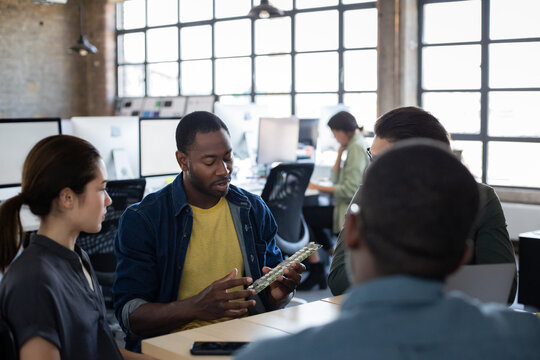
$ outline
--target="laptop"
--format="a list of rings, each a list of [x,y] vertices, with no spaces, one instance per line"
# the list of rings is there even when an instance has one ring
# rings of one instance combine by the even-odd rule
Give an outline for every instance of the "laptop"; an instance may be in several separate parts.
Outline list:
[[[475,298],[483,302],[491,302],[503,304],[507,304],[508,299],[516,271],[514,263],[504,263],[502,264],[490,264],[468,265],[463,266],[447,278],[445,285],[445,292],[456,290],[463,292],[471,298]]]

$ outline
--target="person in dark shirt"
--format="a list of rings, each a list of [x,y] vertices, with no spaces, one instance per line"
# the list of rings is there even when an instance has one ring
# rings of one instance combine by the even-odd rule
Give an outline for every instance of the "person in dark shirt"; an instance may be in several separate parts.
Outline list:
[[[374,158],[379,156],[403,140],[415,138],[431,139],[442,143],[450,149],[450,137],[443,125],[431,114],[420,108],[409,106],[394,109],[381,116],[377,121],[374,128],[375,136],[372,145],[368,150],[368,155]],[[472,239],[473,243],[473,251],[470,264],[515,263],[514,252],[506,226],[506,220],[499,199],[492,187],[478,182],[478,189],[481,195],[480,216],[475,228]],[[328,283],[333,294],[339,295],[345,292],[351,285],[345,271],[345,247],[343,235],[340,233],[330,268]],[[510,304],[514,301],[518,282],[515,278],[508,300]],[[359,188],[351,203],[358,202],[361,192]]]
[[[105,318],[105,308],[102,295],[94,272],[86,253],[75,244],[80,231],[91,233],[99,232],[108,206],[112,202],[105,189],[107,175],[104,164],[97,150],[87,141],[69,135],[57,135],[41,139],[32,149],[24,162],[21,193],[3,202],[0,208],[0,270],[5,273],[0,286],[0,315],[11,327],[19,352],[19,359],[150,359],[150,357],[129,352],[117,346]],[[19,250],[25,239],[19,213],[23,204],[28,205],[32,213],[40,217],[40,228],[17,258]]]

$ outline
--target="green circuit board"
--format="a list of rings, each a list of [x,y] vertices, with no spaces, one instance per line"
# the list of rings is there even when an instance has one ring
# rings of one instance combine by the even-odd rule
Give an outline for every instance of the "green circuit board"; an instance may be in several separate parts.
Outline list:
[[[306,246],[299,250],[282,262],[275,267],[268,273],[251,284],[247,289],[254,289],[258,293],[265,289],[268,286],[276,280],[279,276],[283,275],[284,269],[289,267],[290,263],[295,262],[299,263],[306,259],[310,255],[322,247],[322,245],[311,242],[306,245]]]

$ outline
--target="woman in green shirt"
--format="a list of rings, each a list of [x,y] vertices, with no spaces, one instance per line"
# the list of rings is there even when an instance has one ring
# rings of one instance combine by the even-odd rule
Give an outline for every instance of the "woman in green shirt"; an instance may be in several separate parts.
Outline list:
[[[311,234],[315,241],[321,244],[331,255],[333,252],[333,243],[323,229],[330,228],[333,234],[338,234],[343,225],[347,208],[358,187],[361,183],[364,170],[369,162],[365,149],[366,145],[363,136],[354,116],[348,112],[342,111],[330,117],[328,124],[335,138],[340,145],[331,174],[332,186],[323,186],[310,182],[308,188],[333,195],[336,205],[305,207],[303,212]],[[326,288],[326,275],[317,253],[315,253],[309,257],[310,276],[297,288],[307,290],[318,284],[320,288]]]

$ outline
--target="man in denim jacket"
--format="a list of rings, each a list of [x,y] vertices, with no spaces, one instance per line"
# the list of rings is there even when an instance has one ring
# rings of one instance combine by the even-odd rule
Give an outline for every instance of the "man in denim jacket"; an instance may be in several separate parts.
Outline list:
[[[113,291],[116,315],[126,334],[126,348],[139,351],[142,338],[196,327],[220,321],[276,309],[286,305],[299,282],[304,266],[297,263],[267,289],[257,295],[245,287],[283,260],[275,241],[277,226],[271,213],[260,197],[229,184],[233,167],[232,151],[229,132],[225,124],[216,115],[201,111],[186,115],[179,123],[176,133],[177,148],[176,157],[182,172],[170,185],[148,196],[139,203],[128,208],[121,218],[115,244],[115,252],[118,260]]]

